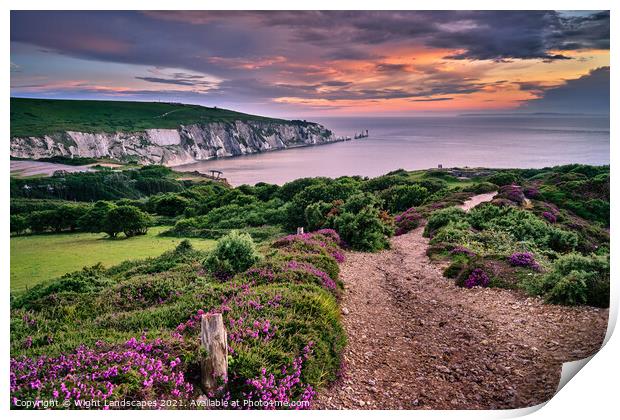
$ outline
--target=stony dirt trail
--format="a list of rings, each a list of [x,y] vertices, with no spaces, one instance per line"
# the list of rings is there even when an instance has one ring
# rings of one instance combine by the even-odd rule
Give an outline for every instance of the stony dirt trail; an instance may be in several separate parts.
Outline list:
[[[422,236],[422,228],[392,239],[392,249],[374,254],[351,252],[340,269],[345,288],[341,303],[344,324],[348,335],[348,345],[344,354],[344,378],[319,394],[314,409],[478,409],[519,408],[538,404],[552,397],[559,381],[562,362],[588,357],[599,349],[606,331],[608,310],[586,307],[573,308],[546,304],[539,299],[529,298],[516,292],[498,289],[466,289],[458,287],[442,276],[441,267],[431,263],[425,253],[429,241]],[[462,207],[467,209],[480,202],[491,200],[492,194],[475,197]]]

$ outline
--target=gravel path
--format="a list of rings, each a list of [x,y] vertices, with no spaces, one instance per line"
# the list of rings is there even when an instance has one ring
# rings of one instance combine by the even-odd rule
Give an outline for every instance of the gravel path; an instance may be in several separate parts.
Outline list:
[[[441,268],[430,263],[425,253],[429,241],[422,236],[422,227],[410,233],[392,239],[392,249],[374,254],[351,252],[340,269],[345,288],[341,304],[349,343],[344,354],[345,367],[343,378],[318,396],[314,409],[480,409],[515,408],[536,405],[552,397],[559,381],[562,362],[584,358],[600,349],[607,325],[608,310],[586,307],[573,308],[546,304],[539,299],[529,298],[513,291],[497,289],[466,289],[457,287],[442,276]]]

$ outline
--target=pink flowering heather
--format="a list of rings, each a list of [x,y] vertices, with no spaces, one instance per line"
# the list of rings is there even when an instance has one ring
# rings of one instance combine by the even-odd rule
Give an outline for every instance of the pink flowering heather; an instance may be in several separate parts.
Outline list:
[[[523,191],[525,197],[532,199],[538,198],[540,195],[540,191],[535,187],[526,187]]]
[[[450,252],[451,255],[462,255],[470,257],[474,257],[476,254],[472,251],[465,247],[461,246],[455,246]]]
[[[317,278],[321,281],[321,285],[332,291],[336,289],[336,283],[328,274],[309,263],[292,260],[280,265],[273,265],[269,268],[265,267],[253,268],[245,272],[243,276],[249,280],[257,284],[287,281],[291,281],[295,282],[300,280],[290,276],[288,273],[309,274]]]
[[[297,409],[305,409],[310,408],[310,404],[316,393],[311,386],[303,383],[301,379],[302,366],[304,361],[307,360],[311,352],[312,342],[303,348],[303,356],[295,358],[290,368],[282,367],[280,374],[267,373],[266,369],[262,367],[260,375],[254,378],[246,380],[246,385],[249,390],[242,393],[244,398],[253,401],[257,401],[260,403],[259,407],[266,409],[287,408],[292,402],[296,402],[293,407]]]
[[[295,271],[306,272],[311,274],[321,279],[322,285],[326,288],[330,290],[336,290],[336,284],[334,280],[326,273],[318,269],[312,265],[308,263],[303,263],[293,260],[288,262],[286,266],[286,270]]]
[[[394,221],[396,226],[396,230],[395,234],[396,236],[404,234],[418,227],[420,224],[422,217],[416,210],[412,207],[394,218]]]
[[[512,184],[514,185],[508,185],[501,187],[499,193],[499,197],[507,199],[513,202],[518,204],[522,204],[525,200],[525,196],[520,186]]]
[[[341,241],[339,236],[333,229],[322,229],[318,231],[301,234],[292,234],[278,239],[273,242],[274,248],[282,248],[313,254],[317,254],[324,250],[339,262],[344,262],[344,255],[340,247]]]
[[[335,244],[339,244],[341,243],[341,239],[338,233],[333,229],[321,229],[314,232],[311,232],[311,234],[320,235],[324,236],[331,239]]]
[[[40,356],[32,359],[24,356],[10,359],[10,391],[13,405],[18,399],[23,400],[40,401],[53,398],[72,401],[79,400],[90,400],[103,401],[128,397],[134,399],[187,398],[193,394],[193,385],[186,380],[184,372],[185,367],[179,358],[174,355],[176,351],[171,345],[159,339],[148,342],[144,336],[139,340],[132,338],[123,345],[112,346],[101,342],[97,342],[97,349],[92,349],[85,346],[78,347],[75,352],[54,357]],[[133,386],[119,386],[123,378],[134,377],[140,382]]]
[[[512,254],[509,258],[509,262],[512,266],[525,267],[530,268],[536,270],[540,270],[540,265],[536,261],[532,253],[528,252],[521,253],[516,253]]]
[[[490,281],[488,276],[481,268],[475,268],[471,273],[465,281],[465,287],[470,288],[477,286],[487,287]]]
[[[550,223],[556,223],[557,221],[557,217],[554,213],[547,211],[546,211],[542,213],[542,216]]]

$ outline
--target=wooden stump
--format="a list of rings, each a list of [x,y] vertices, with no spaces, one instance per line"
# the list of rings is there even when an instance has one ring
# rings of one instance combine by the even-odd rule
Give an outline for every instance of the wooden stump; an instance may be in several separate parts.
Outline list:
[[[201,317],[201,343],[207,354],[201,361],[201,384],[204,391],[207,392],[214,391],[218,386],[218,379],[225,379],[227,376],[227,358],[228,354],[227,341],[227,334],[224,325],[223,318],[221,313],[215,314],[206,314]]]

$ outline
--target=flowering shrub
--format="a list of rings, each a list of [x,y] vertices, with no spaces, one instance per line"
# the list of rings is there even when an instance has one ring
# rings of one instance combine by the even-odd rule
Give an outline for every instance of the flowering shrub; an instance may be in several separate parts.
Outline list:
[[[269,262],[260,267],[252,268],[242,275],[257,284],[282,283],[287,282],[300,284],[307,283],[316,283],[331,291],[335,291],[337,286],[335,280],[327,273],[319,269],[310,263],[298,261],[294,259],[281,262]]]
[[[69,400],[75,403],[81,400],[93,400],[103,402],[110,399],[156,400],[163,398],[189,398],[193,392],[193,386],[186,378],[184,372],[186,367],[175,354],[179,352],[173,345],[160,339],[148,341],[143,337],[139,340],[132,338],[122,345],[111,345],[99,342],[96,350],[81,345],[73,353],[52,357],[42,356],[31,358],[23,356],[10,359],[10,388],[12,405],[18,400],[30,400],[39,405],[45,400],[52,399]]]
[[[192,399],[197,382],[200,319],[206,313],[222,313],[228,334],[229,362],[228,378],[223,378],[226,386],[208,397],[229,400],[248,398],[258,403],[248,408],[307,408],[316,385],[335,378],[345,340],[336,300],[338,269],[337,259],[344,260],[338,234],[331,229],[304,235],[293,235],[279,240],[263,260],[231,278],[225,283],[215,282],[199,261],[205,256],[197,251],[175,251],[158,258],[126,263],[107,270],[101,267],[79,282],[67,278],[57,285],[28,294],[20,307],[13,305],[11,321],[12,347],[12,398],[38,400],[62,398],[69,392],[71,399],[120,400]],[[148,338],[118,342],[119,333],[139,333],[149,329]],[[318,343],[311,357],[307,343]],[[51,333],[57,329],[63,331],[56,338]]]
[[[303,350],[302,356],[295,358],[290,368],[283,367],[277,376],[272,373],[268,374],[265,368],[262,368],[260,375],[254,378],[246,380],[246,384],[250,391],[244,391],[243,395],[245,399],[258,402],[262,408],[269,409],[274,409],[282,406],[285,407],[295,401],[294,408],[310,408],[310,404],[316,393],[311,385],[304,384],[301,379],[302,367],[303,363],[309,357],[313,343],[311,341]]]
[[[523,192],[525,196],[526,197],[532,199],[538,198],[540,196],[540,192],[538,188],[531,186],[532,187],[528,187],[524,188]]]
[[[557,217],[554,213],[547,211],[546,211],[542,213],[542,216],[550,223],[556,223],[557,221]]]
[[[394,222],[396,226],[396,230],[395,234],[396,236],[404,234],[411,231],[419,226],[422,218],[415,208],[411,207],[399,215],[395,217]]]
[[[525,200],[525,196],[523,191],[520,186],[512,184],[511,185],[507,185],[500,188],[499,193],[497,197],[507,199],[517,204],[521,205]]]
[[[509,262],[512,266],[525,267],[530,268],[536,270],[540,270],[540,265],[536,261],[532,253],[528,252],[521,253],[516,253],[512,254],[509,258]]]
[[[477,255],[472,251],[465,247],[461,246],[456,246],[450,251],[450,255],[463,255],[469,257],[473,257]]]
[[[465,281],[465,287],[470,288],[477,286],[486,287],[489,285],[490,280],[487,274],[480,268],[477,268],[473,270]]]
[[[281,249],[286,249],[290,251],[314,254],[320,254],[324,250],[330,255],[336,259],[339,263],[344,262],[344,254],[340,248],[341,241],[340,237],[336,231],[332,229],[322,229],[317,231],[308,233],[290,235],[280,238],[273,242],[273,247]]]
[[[306,263],[300,263],[294,260],[287,263],[285,270],[288,271],[300,271],[304,273],[309,273],[319,278],[320,278],[322,284],[326,289],[334,290],[336,287],[335,281],[331,279],[328,274],[316,268],[310,264]]]

